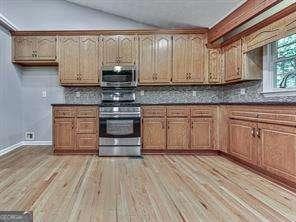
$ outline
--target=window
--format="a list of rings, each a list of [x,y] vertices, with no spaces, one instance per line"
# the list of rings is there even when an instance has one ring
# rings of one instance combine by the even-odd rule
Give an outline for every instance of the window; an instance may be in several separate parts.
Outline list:
[[[283,38],[266,46],[264,49],[264,65],[263,63],[264,68],[263,85],[263,93],[275,92],[279,93],[282,92],[286,93],[287,92],[295,91],[296,95],[296,34]]]

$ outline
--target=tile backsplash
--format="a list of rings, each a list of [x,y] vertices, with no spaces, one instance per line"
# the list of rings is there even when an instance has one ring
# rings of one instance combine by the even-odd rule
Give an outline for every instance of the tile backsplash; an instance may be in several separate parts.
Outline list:
[[[165,103],[206,103],[229,102],[268,102],[272,101],[281,102],[296,102],[296,97],[264,97],[262,94],[262,81],[250,81],[248,82],[238,83],[229,85],[219,86],[203,86],[205,85],[197,86],[142,86],[137,88],[136,93],[136,101],[140,103],[150,103],[154,104]],[[101,87],[65,87],[64,91],[65,93],[65,103],[77,103],[84,104],[101,103]],[[241,95],[241,89],[245,89],[245,93]]]

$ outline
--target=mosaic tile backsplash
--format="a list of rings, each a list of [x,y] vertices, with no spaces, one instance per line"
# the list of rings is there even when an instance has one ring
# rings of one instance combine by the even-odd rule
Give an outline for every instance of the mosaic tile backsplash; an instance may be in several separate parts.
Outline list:
[[[247,82],[234,84],[221,86],[142,86],[137,88],[136,93],[136,102],[143,103],[159,104],[164,103],[206,103],[229,102],[269,102],[273,101],[280,102],[296,102],[296,97],[265,97],[261,94],[262,90],[262,81],[251,81]],[[101,102],[101,88],[97,87],[67,87],[64,89],[65,95],[65,103],[84,104],[96,104]],[[240,88],[244,88],[246,92],[244,95],[241,95]]]

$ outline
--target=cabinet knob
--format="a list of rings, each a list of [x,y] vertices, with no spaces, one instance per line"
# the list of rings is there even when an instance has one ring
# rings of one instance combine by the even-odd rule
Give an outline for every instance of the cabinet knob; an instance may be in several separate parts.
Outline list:
[[[261,138],[261,129],[259,127],[256,132],[257,137],[260,138]]]
[[[255,136],[255,128],[252,128],[251,133],[254,138]]]

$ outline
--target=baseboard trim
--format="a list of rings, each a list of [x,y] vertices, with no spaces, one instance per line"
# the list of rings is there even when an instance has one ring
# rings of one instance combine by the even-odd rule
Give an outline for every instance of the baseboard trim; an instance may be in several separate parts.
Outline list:
[[[48,146],[52,145],[52,141],[23,141],[23,145],[33,145],[31,146],[40,145],[48,145]]]
[[[1,150],[0,151],[0,156],[4,155],[10,152],[23,146],[33,146],[48,145],[48,146],[52,145],[52,141],[22,141],[18,143],[8,147]]]
[[[5,148],[1,150],[0,151],[0,156],[4,155],[16,149],[21,147],[22,145],[23,147],[23,141],[20,142],[11,146]]]

